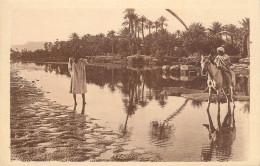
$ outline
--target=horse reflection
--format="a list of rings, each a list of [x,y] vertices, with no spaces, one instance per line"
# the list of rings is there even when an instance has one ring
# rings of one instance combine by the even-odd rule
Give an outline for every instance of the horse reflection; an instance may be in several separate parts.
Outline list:
[[[228,102],[228,110],[226,115],[221,125],[220,116],[220,104],[218,104],[217,125],[218,125],[217,129],[213,124],[213,122],[210,113],[209,109],[208,107],[207,111],[209,122],[209,124],[202,124],[208,129],[209,133],[209,135],[210,145],[207,147],[203,147],[201,156],[203,161],[210,161],[212,158],[212,154],[214,154],[215,152],[216,157],[220,160],[228,160],[230,157],[232,153],[232,146],[233,142],[236,138],[236,128],[234,114],[235,106],[233,106],[233,110],[231,112],[230,102]]]

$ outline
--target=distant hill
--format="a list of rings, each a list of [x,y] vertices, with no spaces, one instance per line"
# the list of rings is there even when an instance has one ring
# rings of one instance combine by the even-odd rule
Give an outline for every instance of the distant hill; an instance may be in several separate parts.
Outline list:
[[[34,51],[38,49],[44,49],[44,43],[46,42],[42,42],[42,41],[40,42],[28,42],[24,44],[18,45],[12,45],[11,48],[15,50],[16,50],[16,48],[20,51],[25,48],[25,49],[29,50]]]

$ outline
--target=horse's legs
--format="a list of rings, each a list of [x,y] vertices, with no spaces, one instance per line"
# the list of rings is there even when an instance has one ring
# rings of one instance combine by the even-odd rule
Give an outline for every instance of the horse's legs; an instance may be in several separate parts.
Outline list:
[[[212,97],[212,89],[213,88],[209,87],[209,94],[208,103],[208,107],[209,109],[211,99]]]
[[[232,101],[234,106],[235,106],[234,97],[234,90],[232,86],[230,88],[230,95],[231,101]]]
[[[217,117],[218,127],[220,128],[221,127],[220,116],[220,103],[218,101],[218,113]]]
[[[218,89],[217,92],[217,101],[219,105],[220,103],[220,98],[219,100],[220,96],[220,93],[221,89]]]
[[[235,118],[234,117],[235,105],[233,105],[233,112],[232,117],[233,123],[233,127],[235,127]]]
[[[207,87],[204,91],[205,94],[209,89],[208,85]]]
[[[222,91],[227,100],[228,103],[229,99],[224,89],[222,89]]]

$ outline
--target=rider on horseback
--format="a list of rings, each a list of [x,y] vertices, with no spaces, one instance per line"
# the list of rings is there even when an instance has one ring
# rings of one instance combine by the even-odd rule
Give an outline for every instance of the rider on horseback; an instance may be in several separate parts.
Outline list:
[[[221,70],[223,78],[224,78],[224,83],[225,87],[230,87],[231,85],[232,78],[230,66],[232,65],[230,61],[230,59],[228,55],[224,53],[226,52],[225,51],[223,47],[218,47],[217,50],[217,54],[218,54],[214,61],[215,65],[216,63],[217,68]]]

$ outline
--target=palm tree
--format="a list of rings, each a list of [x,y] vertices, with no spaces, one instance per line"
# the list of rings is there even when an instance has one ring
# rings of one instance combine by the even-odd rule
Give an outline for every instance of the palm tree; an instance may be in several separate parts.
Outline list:
[[[218,22],[213,22],[211,26],[209,27],[211,28],[208,28],[210,35],[211,35],[218,38],[221,37],[223,30],[224,30],[222,24]]]
[[[230,36],[231,42],[233,45],[234,43],[234,38],[238,29],[237,28],[234,24],[231,24],[223,26],[224,31],[223,35],[224,34],[228,36]]]
[[[149,29],[149,34],[151,34],[151,29],[154,28],[153,23],[152,21],[147,19],[146,21],[145,28],[148,29]]]
[[[44,46],[45,51],[48,51],[48,42],[46,42],[45,41]]]
[[[160,23],[157,21],[154,22],[154,23],[156,31],[156,33],[159,27],[160,27]]]
[[[48,50],[51,51],[53,46],[52,42],[48,42]]]
[[[142,32],[142,36],[144,40],[144,25],[146,20],[147,20],[145,16],[141,16],[140,19],[141,26]]]
[[[175,33],[178,39],[179,37],[180,39],[181,31],[180,30],[177,30]]]
[[[125,13],[124,19],[126,19],[125,23],[124,21],[122,25],[124,26],[128,25],[129,32],[131,37],[132,37],[133,33],[134,29],[133,31],[133,25],[134,27],[133,23],[134,17],[135,19],[135,13],[134,15],[135,9],[131,8],[127,8],[123,13]]]
[[[213,22],[211,26],[206,30],[208,30],[207,37],[207,41],[209,45],[208,48],[210,48],[211,52],[216,53],[216,47],[221,46],[219,45],[223,44],[222,36],[224,28],[223,27],[221,23],[219,22]]]
[[[205,36],[206,35],[205,30],[206,30],[204,26],[203,27],[202,23],[198,22],[199,23],[194,23],[189,26],[189,30],[194,40],[195,39],[197,41],[202,40]]]
[[[54,48],[59,50],[60,48],[60,42],[57,38],[56,41],[54,43]]]
[[[247,55],[244,53],[246,49],[244,45],[243,47],[244,43],[244,41],[243,28],[240,27],[239,29],[238,27],[234,35],[234,44],[238,47],[240,48],[240,53],[243,55]]]
[[[98,36],[102,39],[106,36],[102,33],[99,33]]]
[[[183,41],[183,45],[185,49],[186,50],[190,53],[197,53],[201,54],[203,49],[203,44],[205,40],[206,34],[206,30],[204,26],[200,22],[198,23],[193,23],[189,26],[188,31],[184,31],[181,35],[181,40]]]
[[[162,16],[158,18],[158,21],[160,24],[161,31],[162,30],[164,25],[166,26],[169,24],[165,23],[167,20],[164,16]]]
[[[71,44],[71,48],[70,50],[72,55],[75,55],[79,53],[80,47],[80,36],[76,33],[75,32],[70,35],[69,43]]]
[[[102,55],[104,55],[105,45],[104,41],[105,37],[106,36],[102,33],[101,33],[97,35],[99,38],[100,44],[99,42],[101,50],[100,51]]]
[[[238,22],[244,27],[242,27],[243,43],[243,51],[242,55],[250,57],[250,22],[249,18],[244,18],[246,19],[241,19],[243,20]]]
[[[140,20],[137,14],[135,14],[133,15],[134,29],[134,35],[132,35],[136,38],[137,37],[137,33],[139,33],[138,27],[139,27]]]
[[[142,28],[140,24],[138,24],[136,30],[138,40],[139,39],[140,39],[139,35],[141,31],[142,34]]]
[[[114,55],[114,39],[115,35],[114,37],[115,31],[113,30],[109,31],[108,31],[107,37],[112,41],[112,55]]]
[[[79,35],[78,34],[74,32],[74,34],[73,32],[70,36],[70,40],[74,40],[75,41],[80,39]]]

